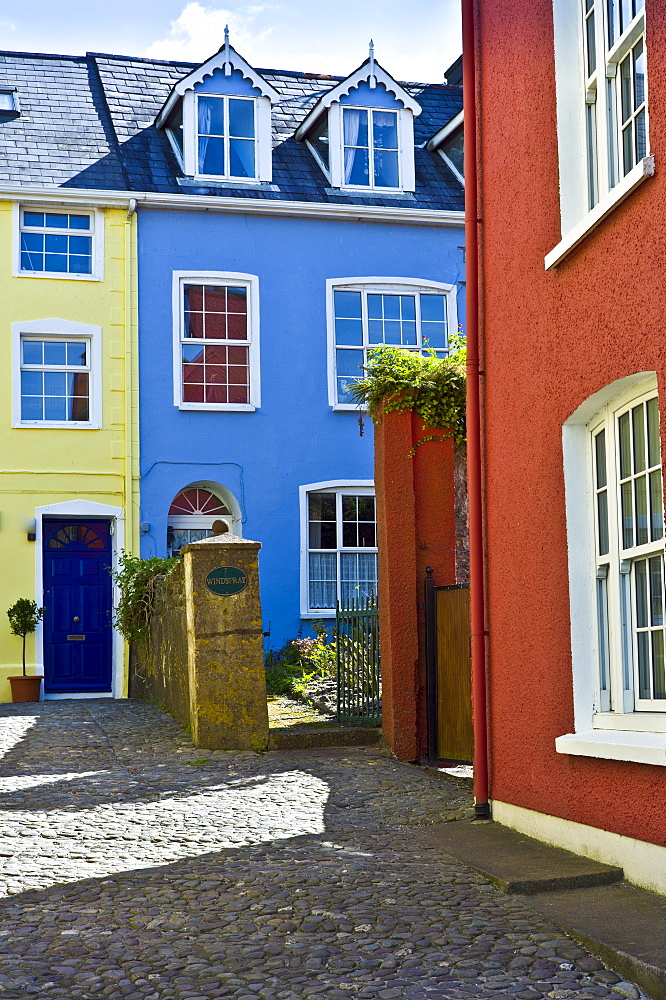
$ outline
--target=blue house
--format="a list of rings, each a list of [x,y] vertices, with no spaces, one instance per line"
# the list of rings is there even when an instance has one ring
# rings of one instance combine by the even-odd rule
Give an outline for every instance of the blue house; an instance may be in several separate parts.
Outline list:
[[[226,521],[233,532],[262,542],[260,562],[264,627],[276,647],[316,620],[333,617],[336,599],[367,594],[377,586],[372,423],[349,399],[345,388],[360,374],[369,349],[383,343],[444,352],[462,317],[463,256],[462,95],[459,65],[452,66],[447,84],[399,83],[375,61],[374,53],[347,78],[252,68],[225,39],[225,45],[201,66],[93,53],[74,58],[4,54],[9,84],[37,60],[54,102],[34,107],[48,135],[50,106],[64,109],[57,121],[57,173],[43,182],[77,204],[122,208],[137,219],[137,270],[127,278],[138,286],[138,398],[140,437],[140,543],[143,556],[166,555],[211,532],[216,521]]]
[[[306,620],[332,617],[337,599],[369,593],[377,587],[372,425],[345,394],[372,346],[387,343],[418,351],[426,345],[445,353],[450,334],[458,329],[463,278],[462,177],[429,141],[457,149],[461,143],[461,91],[460,86],[399,84],[371,57],[347,79],[252,69],[227,41],[223,49],[199,67],[131,61],[154,122],[127,142],[138,141],[131,186],[160,195],[140,203],[138,238],[139,284],[142,555],[164,555],[212,531],[215,520],[226,520],[234,533],[259,540],[264,627],[274,647],[295,636]]]

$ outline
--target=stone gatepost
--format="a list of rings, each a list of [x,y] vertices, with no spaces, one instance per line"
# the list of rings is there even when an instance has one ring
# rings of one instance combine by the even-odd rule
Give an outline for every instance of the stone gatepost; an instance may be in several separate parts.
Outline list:
[[[183,546],[188,642],[188,666],[191,728],[194,745],[211,749],[265,749],[269,736],[258,568],[259,544],[226,532]]]

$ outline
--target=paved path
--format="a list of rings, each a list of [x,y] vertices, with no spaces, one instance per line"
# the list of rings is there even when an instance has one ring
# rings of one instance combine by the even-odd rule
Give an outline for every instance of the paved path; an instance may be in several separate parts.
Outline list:
[[[233,996],[242,1000],[327,1000],[331,998],[537,1000],[542,996],[575,1000],[642,996],[530,909],[521,898],[505,896],[481,878],[419,841],[419,824],[437,822],[469,806],[467,792],[368,750],[248,754],[196,751],[176,723],[153,707],[131,702],[73,701],[0,708],[0,1000],[99,998],[206,1000]]]

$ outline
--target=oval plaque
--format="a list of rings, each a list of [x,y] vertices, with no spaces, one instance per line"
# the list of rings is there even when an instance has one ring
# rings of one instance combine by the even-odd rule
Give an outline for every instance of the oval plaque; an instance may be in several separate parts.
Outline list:
[[[244,571],[236,567],[224,566],[211,571],[206,578],[206,587],[214,594],[220,596],[230,596],[241,592],[247,586],[248,578]]]

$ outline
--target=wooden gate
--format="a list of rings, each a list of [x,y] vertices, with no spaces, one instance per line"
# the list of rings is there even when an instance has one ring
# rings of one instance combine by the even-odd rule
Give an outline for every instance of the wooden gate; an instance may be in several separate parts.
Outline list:
[[[426,606],[427,612],[429,756],[431,760],[471,761],[473,756],[469,598],[469,589],[467,585],[435,587],[431,577],[426,582]]]

